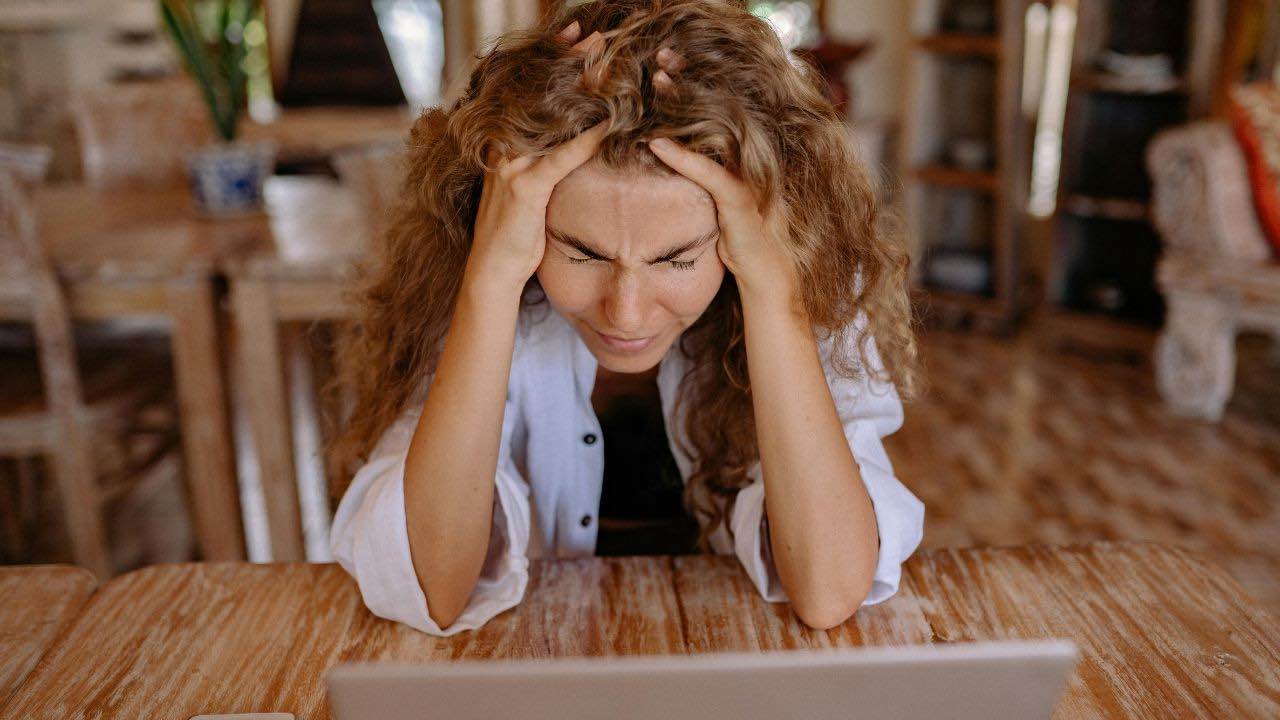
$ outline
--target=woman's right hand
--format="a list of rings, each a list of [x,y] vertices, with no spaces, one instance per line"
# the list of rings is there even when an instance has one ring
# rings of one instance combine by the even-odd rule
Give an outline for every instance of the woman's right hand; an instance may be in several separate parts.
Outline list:
[[[559,146],[540,158],[530,156],[502,157],[496,148],[490,148],[487,163],[491,169],[485,176],[474,228],[468,270],[479,270],[483,282],[496,282],[519,291],[541,263],[546,247],[545,227],[546,209],[555,186],[571,172],[595,156],[609,123],[604,121]],[[570,51],[590,58],[604,49],[604,41],[598,32],[571,46]],[[580,33],[576,22],[560,33],[562,42],[573,42]]]

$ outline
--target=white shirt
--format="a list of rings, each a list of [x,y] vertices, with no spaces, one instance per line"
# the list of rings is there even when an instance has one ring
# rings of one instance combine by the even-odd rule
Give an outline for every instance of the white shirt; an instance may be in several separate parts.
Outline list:
[[[503,421],[490,543],[481,576],[462,614],[444,631],[431,618],[411,560],[403,491],[404,463],[430,379],[381,438],[343,497],[333,520],[330,544],[335,558],[357,582],[366,606],[377,616],[401,622],[429,634],[445,636],[480,627],[490,618],[520,602],[528,585],[531,532],[540,532],[533,542],[558,558],[594,555],[604,466],[603,435],[591,402],[598,362],[565,318],[545,303],[520,311]],[[923,504],[897,480],[880,439],[902,426],[903,408],[893,385],[866,377],[857,381],[833,375],[829,362],[831,340],[818,341],[822,362],[844,431],[875,510],[880,542],[873,586],[864,604],[880,603],[898,591],[902,564],[920,544],[923,531]],[[722,525],[708,538],[715,553],[735,553],[757,590],[769,602],[787,601],[772,561],[764,519],[764,487],[759,460],[748,473],[753,482],[738,493],[732,519],[732,539]],[[677,388],[689,361],[675,342],[660,363],[657,381],[669,441],[684,430],[683,419],[673,416]],[[681,475],[687,480],[693,465],[676,442],[669,442]],[[878,368],[880,361],[871,342],[868,357]]]

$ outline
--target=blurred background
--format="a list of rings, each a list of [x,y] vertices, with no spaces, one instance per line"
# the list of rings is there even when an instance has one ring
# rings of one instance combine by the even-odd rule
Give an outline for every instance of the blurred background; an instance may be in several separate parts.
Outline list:
[[[1280,614],[1280,99],[1273,82],[1280,60],[1280,4],[1273,0],[761,0],[750,3],[801,61],[818,66],[889,207],[909,230],[928,386],[887,446],[900,478],[928,505],[925,547],[1136,540],[1188,546],[1225,567],[1262,603]],[[475,58],[496,35],[538,19],[550,0],[0,0],[0,563],[77,562],[106,577],[144,564],[191,559],[328,560],[327,529],[334,502],[322,450],[344,397],[318,391],[333,375],[332,338],[354,312],[346,293],[398,187],[402,144],[417,112],[455,99]]]

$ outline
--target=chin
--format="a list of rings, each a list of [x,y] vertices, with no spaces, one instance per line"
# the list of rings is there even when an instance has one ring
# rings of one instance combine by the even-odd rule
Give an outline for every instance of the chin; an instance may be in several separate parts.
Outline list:
[[[614,373],[637,374],[646,372],[658,365],[662,358],[661,354],[652,355],[648,352],[640,356],[621,356],[615,353],[605,351],[593,350],[599,365]]]

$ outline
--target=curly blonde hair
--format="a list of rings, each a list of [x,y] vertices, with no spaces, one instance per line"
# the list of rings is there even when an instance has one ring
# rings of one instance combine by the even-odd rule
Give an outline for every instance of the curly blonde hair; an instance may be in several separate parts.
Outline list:
[[[855,378],[868,368],[868,340],[874,338],[882,366],[877,373],[907,398],[914,390],[916,347],[907,285],[909,256],[899,234],[884,231],[874,189],[851,145],[848,130],[820,90],[821,74],[790,57],[769,25],[746,10],[745,3],[722,0],[608,0],[559,9],[534,28],[505,35],[478,62],[465,93],[450,110],[430,109],[417,120],[408,142],[407,179],[377,260],[360,294],[362,313],[345,344],[340,381],[355,392],[355,408],[332,452],[345,471],[354,470],[437,364],[469,253],[488,149],[495,144],[505,152],[540,155],[605,119],[611,122],[596,159],[608,168],[671,173],[647,148],[646,139],[667,136],[721,163],[744,180],[763,198],[783,201],[804,306],[819,337],[836,336],[834,371]],[[694,462],[683,500],[702,528],[697,545],[704,551],[759,457],[749,383],[741,304],[734,278],[729,273],[707,310],[680,338],[681,348],[693,360],[680,388],[678,401],[697,411],[685,413],[684,450]],[[577,19],[584,37],[598,29],[608,41],[603,53],[589,60],[569,52],[556,33]],[[686,62],[672,90],[659,93],[652,87],[658,49],[672,47]],[[535,276],[529,279],[523,303],[546,303]],[[602,82],[586,82],[583,73],[601,63],[608,69]],[[867,322],[855,328],[855,318],[865,310]]]

